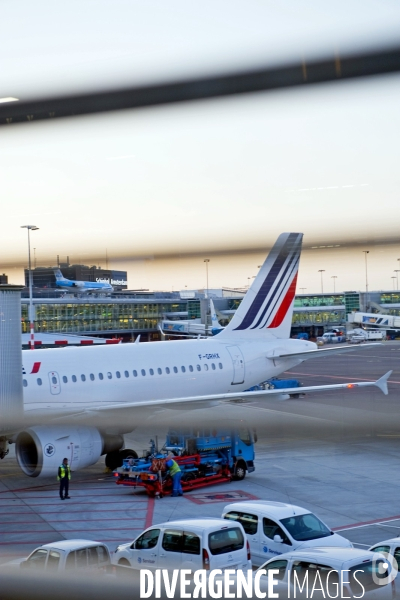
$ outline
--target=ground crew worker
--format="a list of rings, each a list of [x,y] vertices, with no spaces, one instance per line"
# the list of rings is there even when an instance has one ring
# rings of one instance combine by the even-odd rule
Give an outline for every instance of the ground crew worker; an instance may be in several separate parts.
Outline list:
[[[172,480],[173,487],[172,492],[172,496],[176,497],[177,496],[182,496],[183,492],[182,487],[180,482],[182,473],[180,468],[176,461],[172,459],[168,459],[165,464],[169,471],[169,475],[171,476]]]
[[[60,487],[59,491],[61,500],[70,499],[68,492],[69,488],[69,481],[71,478],[71,474],[70,467],[68,464],[68,459],[64,457],[62,464],[59,466],[57,479],[60,483]]]

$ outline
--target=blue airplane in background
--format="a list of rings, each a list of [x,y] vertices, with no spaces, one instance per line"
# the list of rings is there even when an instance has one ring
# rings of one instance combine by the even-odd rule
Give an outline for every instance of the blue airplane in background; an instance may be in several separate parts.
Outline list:
[[[220,325],[212,299],[210,297],[210,303],[211,325],[211,332],[213,336],[216,335],[222,331],[225,328]]]
[[[97,282],[79,281],[66,279],[61,273],[60,269],[54,269],[54,272],[57,286],[65,288],[69,288],[73,291],[80,293],[89,292],[111,292],[115,289],[113,287],[110,283],[104,282]]]

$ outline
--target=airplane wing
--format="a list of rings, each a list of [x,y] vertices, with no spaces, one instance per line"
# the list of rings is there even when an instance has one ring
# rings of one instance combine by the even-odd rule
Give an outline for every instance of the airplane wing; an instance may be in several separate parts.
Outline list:
[[[382,345],[379,343],[369,343],[367,344],[352,346],[345,345],[343,346],[336,346],[332,348],[320,349],[313,350],[302,352],[295,353],[291,353],[273,354],[267,355],[267,358],[271,360],[290,358],[302,358],[303,360],[307,360],[311,358],[321,358],[335,354],[343,353]]]
[[[82,419],[86,420],[91,417],[101,416],[105,416],[112,413],[116,416],[120,412],[129,412],[133,409],[182,409],[183,403],[185,408],[202,408],[222,403],[248,403],[273,397],[278,397],[278,399],[286,399],[288,394],[298,394],[320,392],[343,389],[352,389],[364,387],[378,387],[386,396],[388,393],[387,383],[392,371],[390,371],[376,381],[364,382],[352,382],[337,384],[301,387],[282,389],[265,390],[250,392],[241,392],[200,396],[154,400],[137,401],[124,403],[110,403],[93,408],[86,409],[55,418],[50,421],[54,423],[66,420],[77,420]]]

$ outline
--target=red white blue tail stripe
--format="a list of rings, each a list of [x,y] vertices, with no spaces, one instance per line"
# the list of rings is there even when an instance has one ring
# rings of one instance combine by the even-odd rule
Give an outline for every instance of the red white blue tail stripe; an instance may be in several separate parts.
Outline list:
[[[293,304],[295,293],[301,251],[302,233],[285,233],[280,235],[266,260],[253,284],[246,295],[228,327],[231,333],[247,333],[246,338],[250,332],[258,333],[262,330],[269,330],[276,335],[278,329],[284,326],[284,331],[279,331],[279,337],[289,337]]]

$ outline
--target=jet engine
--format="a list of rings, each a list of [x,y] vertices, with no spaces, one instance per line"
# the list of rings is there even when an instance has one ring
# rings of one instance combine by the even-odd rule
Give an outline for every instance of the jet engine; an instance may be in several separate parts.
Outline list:
[[[104,435],[95,428],[91,427],[77,427],[73,429],[66,426],[56,426],[52,427],[36,426],[19,433],[16,440],[16,455],[19,466],[26,475],[33,477],[55,476],[57,469],[62,462],[63,458],[68,458],[71,470],[75,471],[96,463],[102,454],[118,450],[123,447],[123,437],[119,435]]]

